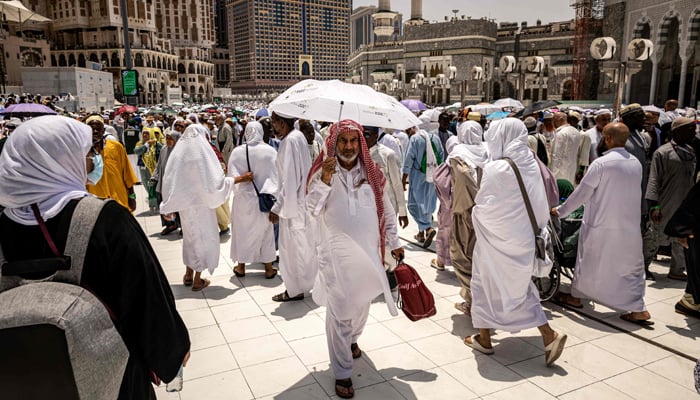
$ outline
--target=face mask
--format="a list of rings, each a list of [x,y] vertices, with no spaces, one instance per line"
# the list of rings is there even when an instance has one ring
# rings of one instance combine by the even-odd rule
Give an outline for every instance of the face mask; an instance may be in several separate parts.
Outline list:
[[[104,165],[103,160],[101,155],[97,154],[97,155],[93,156],[92,160],[94,167],[92,171],[88,173],[87,177],[89,184],[96,185],[101,179],[103,175],[103,171]]]

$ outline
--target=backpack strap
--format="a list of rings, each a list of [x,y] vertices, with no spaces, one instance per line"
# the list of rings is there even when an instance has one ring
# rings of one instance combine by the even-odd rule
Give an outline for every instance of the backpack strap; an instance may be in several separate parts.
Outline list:
[[[53,280],[72,284],[80,285],[86,251],[96,222],[100,214],[102,209],[109,200],[103,200],[91,196],[83,198],[79,201],[74,211],[69,228],[66,246],[63,254],[71,257],[71,266],[70,270],[58,271]]]
[[[517,166],[513,160],[507,157],[502,158],[508,162],[515,174],[519,187],[526,209],[533,232],[536,237],[539,233],[539,231],[534,214],[529,197],[526,190],[519,170]]]

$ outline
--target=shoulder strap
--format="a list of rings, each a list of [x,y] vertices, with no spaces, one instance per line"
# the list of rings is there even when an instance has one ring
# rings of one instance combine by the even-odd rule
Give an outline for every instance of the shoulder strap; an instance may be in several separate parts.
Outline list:
[[[519,170],[513,160],[507,157],[503,158],[509,163],[515,174],[526,208],[533,232],[536,237],[539,233],[539,230],[537,226],[530,200],[523,183],[522,177]]]
[[[252,172],[251,169],[249,161],[248,149],[248,145],[246,142],[245,146],[246,152],[246,159],[248,170],[248,172]],[[251,182],[253,185],[255,191],[258,196],[260,195],[260,193],[253,179]]]
[[[64,255],[71,257],[71,269],[57,272],[54,279],[58,281],[80,285],[84,261],[90,238],[95,224],[103,207],[109,200],[105,201],[94,197],[85,197],[77,204],[72,217],[68,233],[68,238],[64,252]]]

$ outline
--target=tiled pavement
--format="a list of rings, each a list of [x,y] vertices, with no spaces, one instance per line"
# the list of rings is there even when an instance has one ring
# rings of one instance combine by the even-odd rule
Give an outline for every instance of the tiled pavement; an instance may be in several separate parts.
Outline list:
[[[650,330],[620,320],[617,312],[589,302],[580,313],[545,302],[545,310],[553,327],[570,335],[562,356],[553,368],[545,368],[541,339],[536,329],[510,334],[499,330],[494,337],[495,354],[491,356],[477,354],[462,343],[462,337],[475,332],[468,317],[458,315],[452,305],[459,300],[459,284],[451,270],[438,272],[428,266],[434,254],[407,243],[406,261],[416,268],[435,296],[438,314],[427,320],[411,323],[405,316],[391,317],[384,303],[376,302],[371,306],[369,321],[359,343],[365,354],[355,362],[353,378],[357,399],[566,399],[693,399],[698,397],[694,389],[692,370],[695,363],[673,352],[700,357],[697,337],[700,332],[700,321],[674,313],[673,306],[683,291],[684,284],[666,279],[667,263],[655,263],[651,268],[661,279],[647,285],[646,301],[656,323]],[[307,400],[335,398],[324,333],[325,310],[307,299],[301,302],[273,303],[270,297],[283,290],[282,279],[264,280],[262,265],[248,266],[246,278],[233,277],[229,236],[222,237],[220,263],[211,280],[213,285],[198,294],[182,285],[181,239],[175,234],[162,238],[159,218],[137,210],[137,217],[147,234],[171,283],[177,306],[189,330],[192,343],[192,357],[184,372],[184,390],[179,393],[167,393],[162,385],[157,391],[159,399],[294,399]],[[404,239],[412,238],[417,228],[412,225],[399,233]],[[633,335],[614,329],[611,325],[630,331]]]

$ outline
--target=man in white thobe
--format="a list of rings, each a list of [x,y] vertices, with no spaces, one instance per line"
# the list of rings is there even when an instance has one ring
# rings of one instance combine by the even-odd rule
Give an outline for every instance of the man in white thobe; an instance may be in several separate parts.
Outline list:
[[[612,114],[609,109],[601,109],[595,112],[595,121],[596,125],[584,133],[590,138],[589,162],[591,163],[598,157],[597,148],[602,139],[602,133],[605,126],[611,122]]]
[[[629,135],[629,130],[623,123],[612,123],[605,127],[602,138],[609,151],[594,161],[578,187],[561,206],[552,211],[563,218],[584,204],[585,210],[580,233],[577,260],[572,287],[573,298],[569,296],[560,297],[564,302],[575,305],[580,297],[592,299],[612,308],[631,312],[620,317],[630,322],[650,325],[650,316],[644,304],[645,283],[644,262],[642,254],[642,237],[639,231],[641,216],[638,199],[641,195],[642,166],[624,147]]]
[[[351,378],[354,358],[361,358],[361,351],[357,345],[357,341],[365,325],[372,300],[382,294],[391,314],[398,315],[382,263],[385,244],[392,248],[392,256],[397,259],[403,258],[403,251],[398,240],[395,214],[388,196],[384,191],[385,179],[378,167],[371,159],[360,125],[353,121],[344,120],[332,126],[323,155],[316,160],[309,175],[309,192],[307,202],[309,211],[320,220],[319,273],[313,289],[313,300],[318,304],[327,307],[326,318],[326,331],[331,365],[336,378],[335,390],[338,397],[349,398],[354,395]]]
[[[233,179],[225,177],[220,164],[207,138],[208,131],[206,127],[197,124],[187,127],[178,143],[169,155],[163,179],[162,190],[163,200],[159,207],[163,214],[179,212],[183,235],[183,261],[186,266],[186,272],[183,278],[183,284],[192,286],[192,291],[199,291],[208,286],[211,281],[201,278],[201,273],[207,269],[211,275],[219,263],[220,245],[216,215],[216,210],[228,196],[233,185]]]
[[[404,156],[401,146],[401,142],[386,130],[384,129],[378,128],[378,143],[382,144],[393,151],[399,159],[403,160]]]
[[[269,223],[269,213],[261,212],[255,187],[262,193],[274,194],[277,189],[277,170],[274,165],[278,153],[270,146],[263,142],[264,131],[262,125],[256,121],[251,121],[245,126],[245,144],[234,149],[231,155],[227,174],[235,179],[234,194],[231,209],[231,223],[236,222],[238,228],[233,230],[231,241],[231,259],[239,264],[233,270],[235,275],[239,277],[245,277],[245,263],[263,263],[265,268],[265,279],[273,279],[278,272],[272,268],[272,263],[276,257],[274,234],[274,226]]]
[[[281,142],[278,151],[276,162],[278,177],[278,189],[275,195],[276,201],[269,215],[271,223],[279,222],[279,268],[286,286],[286,291],[273,297],[274,301],[283,302],[293,300],[302,300],[305,293],[309,292],[313,285],[317,270],[312,243],[308,236],[308,229],[310,225],[306,211],[306,179],[311,166],[311,161],[305,136],[298,130],[294,129],[294,119],[285,117],[273,112],[271,119],[272,126]]]
[[[531,279],[535,265],[535,238],[515,172],[505,158],[511,159],[517,167],[530,200],[538,229],[544,229],[549,218],[548,203],[539,166],[527,145],[528,132],[523,122],[514,118],[508,118],[494,122],[484,136],[492,161],[485,165],[479,190],[476,196],[472,216],[476,240],[473,256],[471,287],[472,291],[471,313],[473,326],[479,329],[479,334],[464,338],[465,344],[485,354],[493,354],[489,329],[500,329],[512,332],[537,327],[542,335],[546,353],[546,365],[549,366],[560,356],[567,338],[565,334],[555,332],[549,325],[541,306],[538,291]]]
[[[570,125],[567,121],[567,114],[560,112],[555,114],[553,120],[556,131],[552,141],[549,168],[557,179],[565,179],[575,185],[577,173],[582,173],[588,165],[589,154],[590,150],[587,145],[583,151],[581,147],[583,135],[576,127]]]

